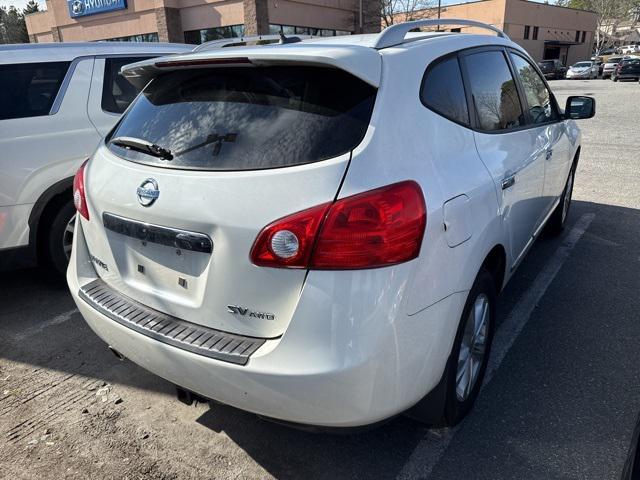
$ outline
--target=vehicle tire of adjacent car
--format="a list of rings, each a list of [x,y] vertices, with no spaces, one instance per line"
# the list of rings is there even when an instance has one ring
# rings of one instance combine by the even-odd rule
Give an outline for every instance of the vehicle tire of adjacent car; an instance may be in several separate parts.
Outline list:
[[[68,265],[70,250],[76,211],[73,202],[65,202],[50,218],[49,222],[45,225],[46,233],[45,251],[49,265],[57,272],[64,276]]]
[[[557,235],[561,233],[565,226],[570,208],[572,197],[572,193],[575,176],[575,166],[572,166],[567,179],[563,193],[559,202],[554,211],[549,219],[547,226],[547,231],[553,235]]]

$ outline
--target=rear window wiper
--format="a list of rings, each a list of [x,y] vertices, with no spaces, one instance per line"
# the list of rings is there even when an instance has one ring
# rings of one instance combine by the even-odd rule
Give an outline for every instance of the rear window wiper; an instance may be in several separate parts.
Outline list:
[[[124,136],[111,139],[108,143],[109,145],[113,144],[122,147],[144,153],[166,160],[172,160],[173,156],[170,150],[164,148],[145,140],[132,137],[127,137]]]

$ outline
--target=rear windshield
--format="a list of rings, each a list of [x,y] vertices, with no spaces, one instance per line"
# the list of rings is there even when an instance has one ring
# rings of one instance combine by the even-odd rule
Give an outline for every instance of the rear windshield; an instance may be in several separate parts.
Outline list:
[[[539,63],[539,65],[542,67],[552,67],[554,66],[554,62],[552,61],[544,61]]]
[[[155,79],[138,97],[107,140],[110,150],[129,161],[171,168],[209,170],[244,170],[274,168],[304,164],[335,157],[348,152],[360,143],[368,127],[375,99],[376,89],[342,70],[317,67],[276,66],[197,69],[170,72]],[[119,137],[131,137],[150,142],[170,151],[172,159],[167,160],[108,142]]]
[[[573,65],[574,68],[580,68],[591,67],[593,63],[589,62],[579,62]]]

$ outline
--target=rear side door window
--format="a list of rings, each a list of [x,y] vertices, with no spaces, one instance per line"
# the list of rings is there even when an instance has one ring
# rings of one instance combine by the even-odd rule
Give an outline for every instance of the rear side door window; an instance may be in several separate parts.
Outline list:
[[[448,119],[466,126],[469,126],[469,116],[467,102],[460,68],[457,56],[453,56],[437,61],[427,69],[422,82],[420,96],[422,102],[425,106]]]
[[[47,62],[45,63],[32,63],[0,65],[0,120],[24,118],[49,115],[54,102],[69,68],[70,62]]]
[[[103,111],[116,114],[122,114],[137,95],[140,90],[127,81],[120,73],[120,69],[125,65],[145,60],[152,57],[117,57],[105,59],[104,75],[101,105]]]
[[[558,121],[559,116],[551,93],[538,73],[531,63],[518,54],[509,53],[517,76],[522,86],[530,120],[534,124],[541,124]]]
[[[463,60],[474,110],[476,123],[479,130],[490,132],[496,132],[518,128],[526,124],[515,81],[512,75],[502,50],[488,50],[464,55]]]

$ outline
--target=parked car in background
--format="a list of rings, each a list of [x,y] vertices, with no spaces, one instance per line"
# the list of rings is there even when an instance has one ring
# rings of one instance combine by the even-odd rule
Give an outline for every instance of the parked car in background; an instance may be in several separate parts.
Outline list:
[[[72,296],[89,326],[119,354],[191,392],[281,421],[329,427],[352,427],[372,424],[405,412],[425,422],[455,424],[470,410],[480,390],[495,327],[497,296],[544,227],[557,234],[566,222],[582,137],[574,119],[593,117],[596,103],[591,97],[569,97],[563,112],[529,54],[495,27],[467,20],[441,19],[394,24],[379,34],[332,37],[274,45],[199,49],[197,53],[130,64],[122,73],[138,86],[147,86],[76,176],[74,196],[79,214],[67,277]],[[461,24],[488,29],[499,36],[461,33],[411,32],[414,28]]]
[[[3,264],[46,262],[61,272],[65,271],[71,247],[75,213],[72,196],[73,175],[79,166],[95,149],[100,139],[110,130],[139,91],[118,73],[125,64],[156,56],[189,51],[191,46],[154,43],[126,43],[106,42],[81,44],[63,43],[15,45],[0,46],[0,185],[0,256]]]
[[[592,61],[582,61],[576,63],[568,68],[566,75],[566,79],[593,79],[598,77],[598,67],[596,63]]]
[[[614,73],[619,62],[627,58],[631,58],[628,56],[613,56],[606,60],[603,67],[602,76],[603,79],[610,78]]]
[[[640,52],[640,45],[628,45],[620,48],[620,53],[625,54],[635,53]]]
[[[640,77],[640,57],[631,57],[633,58],[624,59],[618,64],[614,73],[612,76],[612,80],[616,82],[620,80],[632,80],[637,81]]]
[[[561,79],[565,78],[566,73],[567,69],[560,60],[545,60],[537,63],[546,79]]]
[[[617,48],[615,47],[611,47],[601,51],[598,55],[603,56],[607,55],[611,55],[617,53]]]

